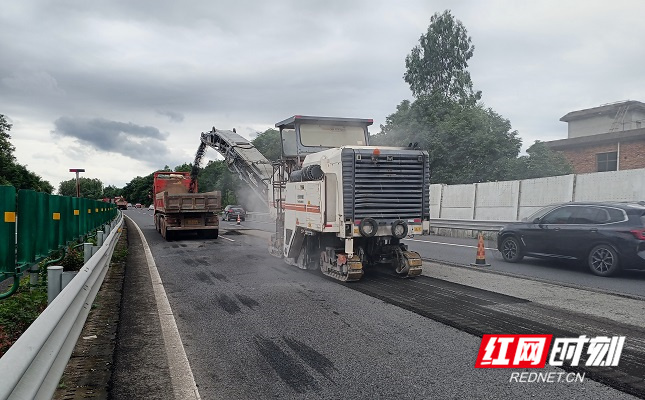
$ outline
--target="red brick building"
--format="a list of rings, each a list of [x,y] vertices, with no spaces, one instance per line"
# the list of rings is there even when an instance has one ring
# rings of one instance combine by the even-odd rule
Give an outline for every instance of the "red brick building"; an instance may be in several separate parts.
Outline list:
[[[560,120],[568,123],[568,139],[545,142],[551,149],[563,153],[572,165],[575,173],[585,173],[645,168],[645,104],[637,101],[625,101],[572,112],[563,116]]]

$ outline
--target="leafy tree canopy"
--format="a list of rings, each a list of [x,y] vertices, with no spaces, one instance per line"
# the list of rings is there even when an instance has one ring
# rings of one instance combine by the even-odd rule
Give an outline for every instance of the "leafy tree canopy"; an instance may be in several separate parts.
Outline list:
[[[442,14],[436,13],[431,17],[430,24],[426,33],[419,38],[419,45],[415,46],[405,60],[406,68],[404,79],[410,86],[412,92],[415,97],[424,95],[439,94],[448,99],[459,102],[476,103],[481,97],[481,92],[473,92],[471,76],[467,70],[469,59],[473,56],[474,50],[471,39],[461,21],[455,19],[447,9]]]
[[[520,157],[513,161],[511,171],[512,179],[530,179],[551,176],[565,175],[574,173],[573,168],[569,162],[562,153],[551,150],[544,142],[536,141],[533,145],[527,149],[527,155]]]
[[[552,152],[544,145],[533,145],[528,152],[528,156],[518,157],[522,142],[517,131],[512,129],[510,121],[480,102],[481,92],[474,92],[470,75],[467,70],[468,60],[473,56],[474,48],[463,24],[454,18],[449,11],[432,16],[429,28],[406,58],[406,72],[403,79],[410,85],[415,101],[404,100],[397,107],[396,112],[388,116],[379,133],[372,138],[372,144],[405,146],[411,143],[429,152],[431,183],[458,184],[502,180],[520,179],[564,173],[571,170],[562,156]]]
[[[397,107],[397,111],[386,119],[386,125],[381,126],[381,132],[373,137],[372,144],[406,146],[410,143],[416,143],[418,147],[429,151],[431,183],[460,184],[505,179],[508,171],[507,160],[518,156],[521,146],[521,141],[516,130],[512,129],[509,121],[490,109],[486,109],[482,105],[465,107],[436,95],[422,96],[412,103],[405,100]]]
[[[81,198],[95,199],[100,199],[108,196],[104,196],[102,181],[96,178],[79,177],[80,195]],[[69,196],[76,197],[77,193],[76,188],[76,179],[75,178],[61,182],[58,189],[58,194],[64,196]]]
[[[122,194],[127,201],[133,204],[140,203],[144,205],[150,205],[153,201],[151,196],[151,192],[153,187],[153,180],[154,172],[144,177],[137,176],[123,187]]]
[[[176,172],[191,172],[192,168],[192,163],[185,163],[181,165],[175,167],[173,171]]]
[[[219,161],[211,161],[198,173],[198,184],[199,192],[206,192],[216,190],[222,192],[222,207],[231,204],[239,204],[236,193],[245,183],[241,182],[237,175],[229,170],[224,160]]]
[[[38,175],[30,171],[24,166],[18,163],[13,153],[15,148],[10,141],[11,137],[9,133],[12,127],[4,115],[0,114],[0,185],[9,185],[14,186],[17,190],[24,189],[30,189],[51,194],[54,188],[49,182],[44,180]]]
[[[252,143],[268,160],[273,161],[280,159],[282,150],[281,147],[281,140],[280,135],[278,130],[270,128],[263,132],[258,135],[252,142]]]
[[[121,196],[122,194],[123,189],[115,187],[114,185],[110,185],[103,188],[103,195],[104,197],[112,199],[118,196]]]

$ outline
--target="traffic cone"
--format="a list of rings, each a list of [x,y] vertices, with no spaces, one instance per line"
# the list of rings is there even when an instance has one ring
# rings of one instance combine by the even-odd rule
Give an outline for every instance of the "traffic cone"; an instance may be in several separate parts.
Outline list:
[[[240,215],[238,213],[237,219],[237,221],[236,225],[240,225],[241,223]]]
[[[478,246],[476,258],[475,263],[472,263],[469,265],[474,266],[491,266],[490,264],[486,263],[485,256],[485,250],[484,241],[482,233],[479,233],[478,240]]]

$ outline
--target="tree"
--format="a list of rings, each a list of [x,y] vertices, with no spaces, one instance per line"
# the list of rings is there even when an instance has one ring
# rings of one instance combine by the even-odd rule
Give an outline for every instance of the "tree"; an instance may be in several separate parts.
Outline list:
[[[419,45],[415,46],[405,60],[406,68],[404,79],[410,86],[412,92],[415,97],[426,95],[439,94],[448,99],[459,102],[473,104],[481,98],[481,92],[473,92],[470,74],[466,69],[468,65],[468,60],[473,56],[474,50],[471,39],[462,23],[451,15],[450,11],[446,10],[442,14],[436,13],[431,17],[430,24],[426,33],[419,38]]]
[[[216,190],[220,191],[222,194],[222,207],[223,207],[229,204],[239,204],[235,194],[241,183],[237,175],[229,171],[225,161],[209,161],[209,164],[200,171],[198,176],[199,182],[199,192],[204,192]]]
[[[115,187],[114,185],[109,185],[103,188],[103,195],[104,197],[112,199],[116,197],[121,196],[123,189]]]
[[[572,166],[563,154],[552,150],[543,142],[539,141],[535,141],[533,145],[527,149],[527,155],[519,157],[514,164],[513,170],[515,174],[514,179],[530,179],[551,176],[556,176],[570,174],[574,172]]]
[[[12,127],[4,115],[0,114],[0,185],[9,185],[14,186],[17,190],[24,189],[29,189],[49,193],[53,192],[53,187],[49,182],[44,180],[38,175],[30,171],[24,166],[18,163],[13,153],[16,149],[10,142],[11,136],[8,134]]]
[[[263,132],[258,135],[252,142],[252,143],[268,160],[273,161],[280,159],[282,152],[281,139],[279,131],[271,128]]]
[[[8,123],[4,115],[0,114],[0,171],[6,171],[15,163],[15,157],[13,154],[15,148],[10,142],[11,136],[8,134],[12,127],[12,125]],[[0,178],[4,178],[1,175]]]
[[[191,172],[192,168],[192,163],[182,163],[184,164],[175,167],[173,171],[176,172]]]
[[[140,203],[146,205],[151,204],[153,201],[151,197],[154,179],[154,172],[144,177],[137,176],[123,187],[122,194],[127,201],[131,203]]]
[[[510,122],[492,110],[481,105],[465,107],[436,93],[432,95],[423,95],[413,102],[405,100],[398,106],[396,112],[387,117],[385,125],[381,126],[381,132],[373,137],[372,144],[403,146],[412,143],[428,151],[430,160],[430,182],[450,184],[481,182],[506,179],[508,172],[508,159],[516,159],[522,144],[517,132],[512,130]]]
[[[80,197],[90,199],[100,199],[104,197],[103,186],[102,181],[97,178],[93,178],[79,177],[80,191]],[[77,193],[76,186],[76,179],[75,178],[61,182],[58,189],[58,194],[64,196],[69,196],[76,197]]]

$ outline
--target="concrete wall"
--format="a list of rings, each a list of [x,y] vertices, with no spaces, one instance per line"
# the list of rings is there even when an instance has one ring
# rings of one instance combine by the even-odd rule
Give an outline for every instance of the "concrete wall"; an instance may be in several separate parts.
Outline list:
[[[430,185],[431,198],[430,205],[431,218],[510,221],[525,218],[546,205],[574,201],[645,201],[645,169],[630,170],[552,177],[515,181],[494,182],[465,185]]]
[[[532,179],[520,181],[521,193],[518,215],[515,219],[520,220],[530,215],[546,205],[557,203],[568,202],[573,200],[573,195],[574,185],[576,174],[560,176]]]
[[[587,117],[583,119],[575,120],[568,122],[568,138],[572,138],[584,136],[587,136],[609,132],[614,121],[615,113],[613,114],[603,114],[595,116]],[[618,130],[622,130],[621,126]]]
[[[628,112],[625,121],[624,130],[635,129],[639,129],[645,127],[645,112],[639,109],[632,112]]]
[[[504,181],[502,182],[492,182],[476,184],[475,219],[480,220],[514,220],[517,215],[517,211],[519,196],[519,191],[520,181]]]
[[[440,218],[455,219],[473,219],[474,214],[475,186],[474,184],[468,184],[466,185],[451,185],[443,186],[442,191],[441,204],[440,213],[439,211]]]
[[[618,108],[615,112],[593,116],[586,117],[583,119],[575,120],[568,122],[568,138],[572,138],[605,133],[609,132],[613,126]],[[614,130],[617,131],[623,131],[645,127],[645,114],[641,109],[633,110],[628,109],[622,120]]]
[[[620,201],[645,200],[645,169],[617,171],[578,175],[576,180],[575,201]]]

